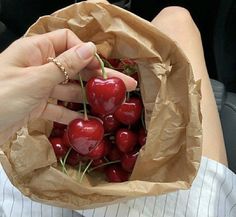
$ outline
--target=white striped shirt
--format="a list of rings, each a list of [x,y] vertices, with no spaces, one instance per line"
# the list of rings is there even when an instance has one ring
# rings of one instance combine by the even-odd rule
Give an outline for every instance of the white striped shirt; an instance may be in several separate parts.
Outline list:
[[[236,217],[236,175],[226,167],[221,164],[203,157],[198,174],[189,190],[181,190],[163,195],[154,197],[144,197],[122,203],[94,209],[74,211],[62,208],[55,207],[35,202],[24,196],[11,184],[5,173],[1,168],[0,173],[0,216],[3,217],[80,217],[89,217]]]

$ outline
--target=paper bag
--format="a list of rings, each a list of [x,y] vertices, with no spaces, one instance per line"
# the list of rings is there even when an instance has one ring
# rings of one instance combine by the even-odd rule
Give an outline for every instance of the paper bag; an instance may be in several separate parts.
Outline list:
[[[94,208],[108,204],[141,196],[158,195],[177,190],[189,188],[197,172],[201,156],[201,147],[202,135],[200,105],[200,85],[194,81],[192,70],[189,62],[178,46],[166,36],[159,31],[151,24],[135,15],[116,6],[106,3],[82,2],[60,10],[49,16],[42,17],[27,30],[26,36],[46,33],[57,29],[66,28],[71,29],[82,41],[91,41],[95,43],[99,53],[105,57],[118,58],[131,58],[137,62],[139,71],[141,94],[145,109],[145,121],[148,132],[146,144],[141,150],[131,177],[129,181],[121,183],[108,183],[100,177],[86,176],[82,183],[77,182],[76,171],[72,169],[68,170],[69,175],[64,174],[57,164],[53,150],[47,138],[52,128],[52,123],[44,120],[36,120],[19,130],[13,139],[3,146],[0,157],[3,167],[11,181],[23,194],[37,201],[67,208],[76,209]]]

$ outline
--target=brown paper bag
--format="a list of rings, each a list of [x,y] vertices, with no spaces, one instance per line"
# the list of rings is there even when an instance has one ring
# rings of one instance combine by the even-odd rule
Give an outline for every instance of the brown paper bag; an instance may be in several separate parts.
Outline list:
[[[3,146],[0,156],[3,167],[11,181],[23,194],[37,201],[74,209],[92,208],[140,196],[157,195],[181,189],[189,188],[197,172],[201,156],[201,142],[202,138],[201,117],[199,104],[200,100],[200,84],[195,82],[189,62],[177,45],[148,22],[118,7],[105,3],[82,2],[60,10],[49,16],[42,17],[33,25],[29,29],[26,34],[27,36],[44,33],[62,28],[70,28],[82,41],[93,41],[96,45],[99,53],[106,57],[119,58],[134,58],[138,64],[142,97],[145,108],[145,120],[148,132],[147,143],[140,152],[138,159],[129,182],[120,183],[108,183],[99,177],[92,177],[86,176],[81,185],[76,178],[76,171],[70,169],[68,177],[58,168],[52,148],[47,138],[52,128],[52,123],[42,120],[37,120],[30,123],[17,132],[14,139]]]

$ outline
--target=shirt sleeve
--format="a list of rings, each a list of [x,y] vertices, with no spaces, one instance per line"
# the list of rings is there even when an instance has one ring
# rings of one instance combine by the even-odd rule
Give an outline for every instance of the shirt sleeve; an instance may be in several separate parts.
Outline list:
[[[221,164],[209,159],[203,157],[201,163],[198,173],[190,189],[188,190],[181,190],[163,195],[148,197],[143,197],[121,203],[94,209],[72,211],[67,209],[55,207],[35,202],[21,194],[10,182],[2,168],[0,170],[0,216],[5,217],[73,217],[157,217],[190,217],[194,216],[199,217],[232,217],[236,216],[236,179],[235,174],[226,167]]]

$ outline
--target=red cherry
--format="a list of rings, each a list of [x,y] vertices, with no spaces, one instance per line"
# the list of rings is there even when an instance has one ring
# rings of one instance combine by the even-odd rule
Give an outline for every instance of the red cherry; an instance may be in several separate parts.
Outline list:
[[[136,72],[130,75],[130,76],[136,80],[138,83],[139,81],[138,73]]]
[[[75,119],[70,122],[67,129],[69,141],[73,149],[74,149],[79,153],[83,155],[87,155],[102,139],[104,135],[104,129],[101,122],[98,119],[92,118],[88,120],[84,120],[80,118],[76,119]]]
[[[72,149],[69,154],[66,160],[66,164],[67,164],[73,167],[77,165],[78,165],[81,160],[81,157],[79,153]]]
[[[114,161],[122,159],[121,158],[123,153],[115,146],[113,146],[108,153],[107,156],[110,161]]]
[[[144,146],[146,144],[146,140],[147,134],[144,128],[140,128],[139,132],[138,133],[138,139],[140,146]]]
[[[102,119],[105,132],[106,133],[110,133],[115,131],[119,128],[120,124],[121,123],[117,121],[114,117],[115,116],[111,114],[106,116],[105,116],[100,119]]]
[[[99,114],[94,111],[94,109],[89,105],[87,105],[91,107],[89,110],[90,111],[90,115],[93,116],[101,118],[105,116],[100,114]]]
[[[125,129],[121,129],[117,131],[116,136],[116,144],[120,151],[127,153],[133,151],[134,148],[137,143],[137,135],[133,132],[131,130]]]
[[[126,58],[127,59],[125,59],[120,60],[120,62],[118,66],[118,68],[122,68],[129,67],[131,68],[136,66],[136,62],[134,60]]]
[[[103,115],[113,114],[118,107],[122,104],[125,99],[126,89],[124,82],[119,78],[115,77],[112,77],[107,79],[99,78],[92,78],[88,81],[86,85],[86,89],[87,99],[94,112]]]
[[[124,103],[115,111],[114,116],[117,120],[124,124],[128,125],[136,123],[141,117],[142,109],[142,104],[141,99],[137,98],[131,98]]]
[[[107,163],[105,159],[103,158],[99,158],[101,159],[97,159],[93,160],[93,161],[91,165],[92,168],[99,166],[105,163]],[[106,166],[102,166],[96,169],[95,170],[97,171],[104,172],[104,170]]]
[[[105,171],[106,177],[108,182],[122,182],[127,181],[129,177],[129,173],[123,170],[121,166],[119,165],[108,165],[110,166],[106,167]]]
[[[60,100],[58,100],[57,103],[59,105],[64,106],[65,102]]]
[[[104,138],[95,148],[91,150],[91,152],[87,154],[87,157],[91,159],[98,159],[103,157],[107,155],[109,151],[110,147],[110,144],[108,140]]]
[[[67,147],[71,147],[68,137],[68,134],[67,130],[64,130],[64,133],[62,137],[63,142]]]
[[[51,143],[54,150],[55,156],[56,154],[57,159],[63,158],[66,154],[68,150],[68,147],[65,145],[64,144],[62,140],[63,139],[59,137],[55,137],[53,138],[49,138],[50,143]]]
[[[64,129],[57,128],[53,128],[51,133],[50,137],[62,137],[64,133]]]
[[[119,59],[109,58],[107,59],[106,59],[111,65],[113,68],[118,68],[119,64],[120,64],[120,60]]]
[[[53,122],[53,128],[60,129],[64,130],[67,126],[64,124],[56,122]]]
[[[121,160],[121,165],[124,170],[128,172],[132,172],[136,161],[137,160],[138,152],[132,152],[134,153],[124,154]]]
[[[67,108],[74,111],[78,111],[83,109],[83,104],[79,103],[72,102],[68,102],[66,106]]]

